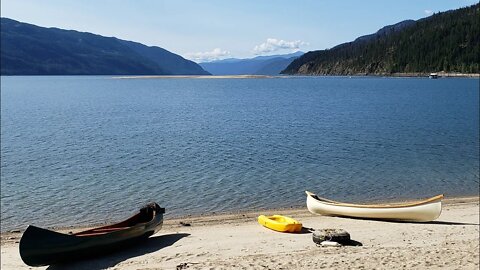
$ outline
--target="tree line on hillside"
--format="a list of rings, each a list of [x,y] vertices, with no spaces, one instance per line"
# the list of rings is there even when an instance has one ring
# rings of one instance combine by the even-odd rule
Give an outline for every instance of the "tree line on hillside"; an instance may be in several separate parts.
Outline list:
[[[314,51],[305,54],[291,63],[282,73],[289,74],[337,75],[373,74],[386,75],[396,73],[427,73],[441,71],[467,73],[480,73],[479,63],[480,49],[480,3],[472,6],[450,11],[435,14],[404,27],[400,30],[380,31],[372,37],[367,39],[358,39],[353,42],[345,43],[328,50]]]
[[[197,64],[178,55],[156,46],[148,46],[135,42],[83,32],[53,28],[47,28],[20,22],[6,18],[1,18],[0,59],[0,74],[5,75],[208,75],[209,73],[204,70]]]

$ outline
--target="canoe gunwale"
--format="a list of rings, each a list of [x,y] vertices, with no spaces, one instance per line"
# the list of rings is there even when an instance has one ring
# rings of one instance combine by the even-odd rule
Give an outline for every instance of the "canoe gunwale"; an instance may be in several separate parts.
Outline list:
[[[353,207],[358,208],[378,208],[382,209],[389,208],[405,208],[417,206],[434,203],[441,201],[445,196],[442,194],[420,201],[414,202],[395,204],[368,204],[370,205],[364,204],[356,204],[340,202],[335,201],[319,197],[315,194],[309,191],[305,191],[308,197],[309,197],[320,203],[335,206]]]
[[[122,231],[127,231],[132,230],[138,227],[143,227],[148,226],[154,223],[157,215],[165,213],[165,209],[160,207],[155,203],[154,205],[153,203],[141,208],[144,209],[150,208],[155,209],[151,215],[150,220],[141,221],[137,221],[137,219],[140,219],[142,214],[141,211],[135,214],[127,219],[117,223],[104,226],[98,227],[83,231],[72,234],[71,236],[80,237],[92,237],[104,235],[109,234],[113,234]],[[129,224],[133,224],[130,226],[125,226]]]

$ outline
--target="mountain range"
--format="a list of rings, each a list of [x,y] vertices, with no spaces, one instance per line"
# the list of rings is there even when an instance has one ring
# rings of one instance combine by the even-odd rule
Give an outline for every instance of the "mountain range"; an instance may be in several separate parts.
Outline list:
[[[264,75],[290,74],[295,75],[386,75],[411,73],[424,74],[432,72],[480,73],[480,67],[480,3],[464,8],[438,13],[416,21],[408,20],[384,27],[372,34],[359,37],[353,41],[341,44],[330,49],[280,55],[262,56],[246,59],[232,58],[198,64],[157,46],[149,46],[136,42],[84,32],[42,27],[1,17],[0,62],[0,75],[210,75],[241,75],[245,74]]]
[[[289,65],[295,59],[304,54],[303,52],[299,51],[293,53],[280,55],[260,56],[252,58],[243,59],[231,58],[209,62],[200,63],[201,67],[213,75],[243,75],[247,74],[252,75],[277,75]]]
[[[135,42],[123,40],[113,37],[106,37],[90,33],[54,28],[46,28],[20,22],[6,18],[1,18],[1,44],[0,48],[1,68],[1,75],[208,75],[209,73],[204,70],[197,64],[178,55],[156,46],[148,46]]]
[[[480,3],[471,6],[455,10],[435,14],[417,21],[409,20],[385,27],[373,34],[360,37],[352,42],[344,43],[330,49],[309,52],[295,60],[281,73],[285,74],[314,75],[389,75],[397,73],[417,73],[426,74],[439,71],[465,73],[480,73],[480,67],[479,59],[480,51]]]

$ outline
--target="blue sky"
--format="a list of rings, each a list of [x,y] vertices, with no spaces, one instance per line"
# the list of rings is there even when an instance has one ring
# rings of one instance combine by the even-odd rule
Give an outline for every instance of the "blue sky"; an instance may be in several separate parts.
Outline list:
[[[310,0],[288,1],[284,0],[270,1],[254,0],[206,0],[202,1],[186,0],[182,1],[128,0],[121,1],[107,0],[1,0],[1,16],[46,27],[55,27],[90,32],[106,36],[113,36],[123,39],[136,41],[152,46],[158,46],[198,62],[202,61],[232,57],[242,58],[263,55],[287,53],[298,50],[306,51],[330,48],[341,43],[353,40],[359,36],[372,33],[386,25],[393,24],[406,19],[417,19],[428,16],[435,12],[444,11],[471,5],[477,2],[472,0],[417,0],[394,1],[380,0],[362,1],[344,0],[330,1]]]

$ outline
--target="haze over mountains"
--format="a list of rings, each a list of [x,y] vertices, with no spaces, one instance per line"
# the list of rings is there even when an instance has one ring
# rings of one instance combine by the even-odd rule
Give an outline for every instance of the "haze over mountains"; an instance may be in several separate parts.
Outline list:
[[[20,22],[6,18],[1,18],[1,75],[8,75],[208,75],[209,73],[204,70],[197,64],[178,55],[156,46],[148,46],[135,42],[118,39],[114,37],[106,37],[90,33],[42,27]]]
[[[429,17],[416,21],[408,20],[380,29],[377,33],[361,37],[352,42],[341,44],[331,49],[308,52],[291,63],[282,73],[287,74],[314,75],[388,75],[398,73],[422,73],[439,72],[480,73],[480,67],[479,59],[480,51],[480,4],[476,4],[469,7],[435,14]]]
[[[213,75],[243,75],[247,74],[252,75],[277,75],[289,65],[295,59],[304,54],[303,52],[299,51],[293,53],[281,55],[259,56],[252,58],[243,59],[231,58],[209,62],[200,63],[201,67]]]

